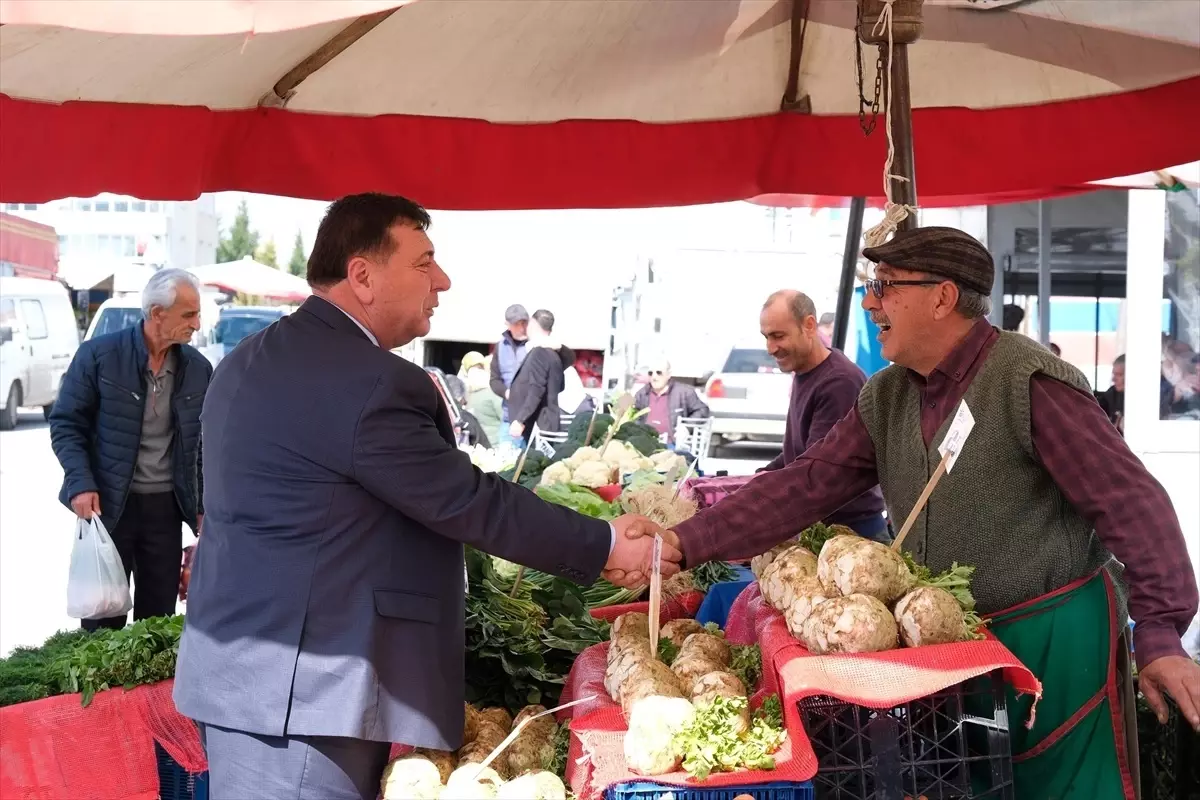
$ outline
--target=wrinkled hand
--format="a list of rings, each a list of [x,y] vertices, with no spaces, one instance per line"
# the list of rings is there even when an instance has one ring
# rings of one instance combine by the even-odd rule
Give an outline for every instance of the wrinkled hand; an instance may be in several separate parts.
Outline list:
[[[522,436],[524,429],[524,425],[518,421],[514,421],[510,424],[509,431],[510,435],[514,438],[519,438]]]
[[[97,492],[84,492],[73,497],[70,502],[72,509],[80,519],[89,520],[94,516],[100,516],[101,513],[100,508],[99,496]]]
[[[187,599],[195,545],[193,545],[183,549],[182,563],[178,591],[179,600],[184,601]]]
[[[611,583],[626,588],[639,588],[649,584],[653,569],[652,560],[655,533],[663,537],[662,559],[660,570],[663,577],[669,577],[679,572],[683,556],[676,536],[648,518],[638,515],[629,514],[612,521],[617,535],[616,543],[602,576]]]
[[[1165,724],[1168,719],[1168,709],[1163,693],[1169,695],[1178,705],[1182,715],[1196,732],[1200,732],[1200,665],[1188,658],[1180,656],[1164,656],[1153,661],[1138,672],[1138,686],[1161,724]]]

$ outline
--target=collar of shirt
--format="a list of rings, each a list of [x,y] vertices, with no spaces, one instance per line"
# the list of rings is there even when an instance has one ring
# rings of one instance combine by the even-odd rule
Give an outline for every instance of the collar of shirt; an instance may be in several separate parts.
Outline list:
[[[991,324],[985,317],[975,322],[967,334],[942,360],[927,379],[910,369],[909,374],[919,385],[926,385],[929,381],[942,380],[951,380],[960,383],[972,374],[972,368],[980,357],[994,332]]]
[[[379,343],[376,337],[358,320],[354,316],[347,312],[335,303],[325,298],[318,298],[328,303],[339,310],[349,319],[364,333],[373,344],[378,347]]]

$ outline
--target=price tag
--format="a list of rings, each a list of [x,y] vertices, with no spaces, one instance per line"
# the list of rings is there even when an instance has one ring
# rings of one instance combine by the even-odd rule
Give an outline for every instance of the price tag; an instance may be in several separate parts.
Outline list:
[[[975,424],[973,416],[964,399],[957,410],[947,433],[938,449],[939,454],[945,458],[950,453],[946,468],[947,473],[951,470],[955,463],[960,452]]]
[[[679,476],[679,470],[680,468],[678,463],[674,463],[667,472],[665,478],[666,485],[670,486],[674,486],[675,483]]]
[[[663,541],[661,535],[656,534],[654,540],[653,549],[652,580],[661,580],[661,564]]]

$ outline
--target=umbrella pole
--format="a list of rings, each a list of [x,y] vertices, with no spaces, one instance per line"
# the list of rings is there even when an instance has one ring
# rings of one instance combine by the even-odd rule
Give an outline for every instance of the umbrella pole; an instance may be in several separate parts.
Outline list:
[[[892,174],[904,177],[908,180],[891,179],[894,202],[916,208],[917,203],[913,141],[911,98],[909,72],[908,45],[896,42],[888,56],[888,63],[890,80],[888,84],[891,90],[893,138],[895,149]],[[916,214],[911,214],[900,223],[898,230],[902,231],[915,229],[917,225]]]
[[[865,204],[865,197],[854,197],[851,201],[837,300],[835,315],[832,347],[844,351],[849,319],[851,300],[853,295],[855,276],[861,238]]]

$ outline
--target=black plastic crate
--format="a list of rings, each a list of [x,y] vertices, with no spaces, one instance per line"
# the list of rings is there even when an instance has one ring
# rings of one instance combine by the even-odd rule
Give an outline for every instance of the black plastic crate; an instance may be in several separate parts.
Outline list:
[[[868,709],[826,696],[811,697],[800,703],[801,718],[820,765],[813,780],[816,800],[903,800],[923,797],[929,800],[1014,800],[1014,791],[1007,705],[1004,683],[998,672],[889,709]]]
[[[159,781],[159,800],[208,800],[208,773],[190,774],[163,749],[156,741],[154,745]]]

